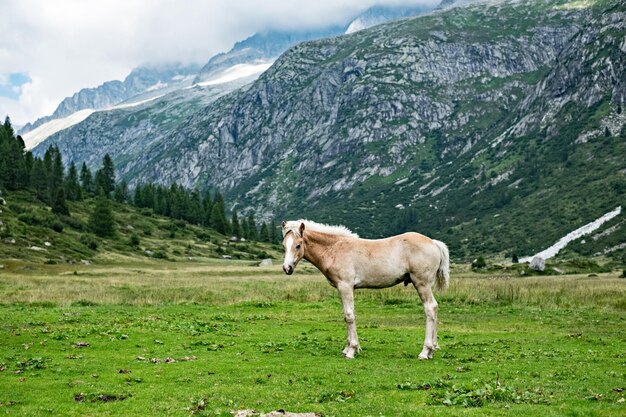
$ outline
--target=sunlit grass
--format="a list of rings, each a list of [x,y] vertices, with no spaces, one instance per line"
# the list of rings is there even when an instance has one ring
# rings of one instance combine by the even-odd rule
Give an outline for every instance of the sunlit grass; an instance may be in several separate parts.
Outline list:
[[[359,290],[356,295],[357,322],[363,350],[354,362],[345,360],[340,353],[345,340],[345,328],[337,293],[313,267],[302,263],[294,276],[285,276],[278,266],[260,268],[252,262],[219,261],[193,262],[117,259],[117,264],[73,265],[42,265],[8,262],[0,277],[0,414],[23,416],[42,415],[118,415],[227,416],[236,409],[311,411],[327,416],[403,416],[562,415],[568,409],[571,415],[600,416],[623,415],[624,341],[626,282],[615,274],[526,277],[473,273],[463,266],[454,267],[449,292],[439,295],[440,349],[432,362],[417,361],[424,333],[424,315],[414,288],[400,286],[383,290]]]
[[[5,272],[0,280],[0,303],[49,303],[62,306],[80,302],[96,304],[150,305],[195,303],[222,305],[250,301],[267,301],[288,300],[311,302],[336,297],[335,290],[329,286],[324,277],[310,265],[303,263],[293,276],[285,276],[278,265],[271,267],[258,267],[255,262],[218,261],[195,263],[146,261],[134,264],[129,262],[113,265],[46,265],[8,264]],[[537,305],[548,308],[567,307],[584,305],[611,309],[626,310],[626,280],[619,278],[617,272],[590,277],[586,274],[559,276],[522,277],[503,274],[476,274],[459,266],[453,273],[449,290],[444,294],[436,295],[440,302]],[[389,289],[357,291],[357,301],[390,302],[419,302],[412,286],[406,288],[400,285]]]

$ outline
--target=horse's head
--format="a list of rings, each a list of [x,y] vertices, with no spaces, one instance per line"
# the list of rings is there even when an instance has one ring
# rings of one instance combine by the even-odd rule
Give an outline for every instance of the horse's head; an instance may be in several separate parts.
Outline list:
[[[303,235],[305,227],[304,223],[301,223],[298,230],[293,229],[285,230],[286,223],[283,221],[281,225],[282,226],[284,238],[282,244],[285,249],[285,257],[283,265],[283,271],[288,275],[293,274],[295,268],[304,255],[304,242]]]

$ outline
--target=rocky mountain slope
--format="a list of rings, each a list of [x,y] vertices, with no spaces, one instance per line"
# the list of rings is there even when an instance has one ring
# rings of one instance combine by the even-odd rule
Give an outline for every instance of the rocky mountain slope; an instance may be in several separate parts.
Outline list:
[[[237,211],[255,211],[260,217],[313,217],[318,220],[345,224],[366,236],[375,237],[405,230],[419,230],[448,242],[456,257],[470,257],[482,252],[527,255],[547,247],[567,233],[624,203],[626,160],[624,105],[625,4],[614,0],[581,1],[535,0],[526,2],[493,1],[445,9],[420,17],[378,26],[346,36],[300,44],[292,48],[248,88],[235,91],[197,111],[174,130],[155,139],[132,158],[127,158],[123,147],[113,154],[123,176],[135,184],[143,181],[178,182],[189,187],[219,187]],[[95,134],[80,151],[69,137],[79,138],[81,131],[73,131],[54,140],[68,159],[81,160],[94,148]],[[626,236],[622,214],[605,227],[617,227],[594,244],[600,251],[612,249]]]
[[[53,114],[39,119],[22,127],[19,132],[23,137],[28,148],[32,148],[53,134],[80,123],[96,111],[114,109],[133,106],[195,85],[203,87],[211,85],[221,84],[243,78],[253,79],[268,68],[276,58],[291,46],[301,42],[340,35],[348,28],[363,28],[390,20],[423,13],[433,8],[430,6],[409,7],[396,5],[384,7],[374,6],[355,18],[350,24],[326,27],[314,30],[270,31],[253,35],[235,44],[231,50],[214,56],[203,66],[196,64],[183,65],[176,63],[143,66],[135,69],[122,81],[108,81],[95,88],[85,88],[62,101]],[[194,100],[197,94],[191,94],[189,99]]]

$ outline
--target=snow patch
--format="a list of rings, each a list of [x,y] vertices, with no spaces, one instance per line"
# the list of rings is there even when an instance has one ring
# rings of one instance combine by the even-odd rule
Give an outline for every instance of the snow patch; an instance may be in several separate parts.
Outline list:
[[[72,126],[81,122],[96,111],[93,109],[85,109],[74,113],[67,117],[50,121],[22,135],[27,150],[32,149],[51,135]]]
[[[163,95],[160,95],[139,101],[120,104],[99,111],[105,111],[117,109],[121,109],[134,107],[157,99],[161,97],[163,97]]]
[[[617,216],[621,213],[622,207],[618,206],[617,208],[605,214],[599,218],[569,233],[554,244],[548,248],[534,255],[528,257],[524,257],[519,260],[521,262],[528,262],[537,256],[543,258],[544,260],[555,256],[559,251],[567,246],[570,242],[590,233],[598,229],[601,225]]]
[[[43,124],[35,129],[22,135],[27,150],[31,150],[50,136],[56,133],[79,123],[83,121],[92,114],[96,112],[113,110],[118,109],[122,109],[134,107],[158,99],[164,95],[159,95],[144,100],[116,105],[110,107],[102,110],[88,109],[81,110],[70,115],[64,118],[52,120]]]
[[[274,62],[263,62],[265,63],[249,64],[237,64],[219,73],[215,78],[195,84],[202,87],[226,83],[242,78],[262,73],[268,69]]]
[[[166,83],[164,83],[160,81],[158,81],[158,82],[146,89],[145,92],[149,92],[161,89],[166,87],[169,85]]]

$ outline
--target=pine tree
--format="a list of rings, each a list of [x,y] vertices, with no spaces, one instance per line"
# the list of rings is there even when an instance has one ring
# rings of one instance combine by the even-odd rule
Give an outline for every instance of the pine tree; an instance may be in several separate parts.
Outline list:
[[[212,209],[212,205],[213,203],[209,192],[207,190],[202,200],[202,203],[204,211],[204,215],[203,224],[207,225],[208,227],[210,224],[210,218]]]
[[[71,161],[70,165],[67,176],[66,176],[64,185],[66,198],[71,201],[78,201],[82,199],[82,191],[79,183],[77,170],[75,164]]]
[[[234,235],[237,239],[241,238],[241,229],[238,218],[236,210],[232,210],[231,223],[231,233],[233,237]]]
[[[264,222],[263,222],[260,229],[259,237],[259,241],[264,242],[270,242],[270,240],[268,228],[267,224]]]
[[[103,190],[95,200],[95,206],[89,218],[89,227],[97,236],[104,237],[111,237],[115,235],[115,222],[110,200],[105,196]]]
[[[240,222],[240,226],[242,238],[249,239],[249,227],[247,219],[244,216]]]
[[[141,184],[137,184],[134,191],[133,200],[133,205],[137,207],[142,207],[143,201],[142,189],[142,185]]]
[[[64,189],[64,167],[59,149],[56,147],[49,148],[52,161],[48,177],[48,201],[54,213],[65,215],[69,215],[69,210],[66,203],[66,197]]]
[[[120,203],[124,203],[128,201],[129,199],[129,194],[128,185],[127,183],[124,179],[122,182],[118,183],[115,187],[114,194],[114,198],[116,202]]]
[[[84,161],[81,167],[80,179],[82,187],[84,194],[93,194],[95,191],[92,174],[90,170]]]
[[[22,188],[25,183],[24,178],[27,178],[24,163],[24,146],[23,141],[19,138],[14,137],[12,128],[7,117],[5,125],[1,126],[2,136],[0,139],[0,187],[4,187],[11,190],[16,190]]]
[[[223,213],[220,209],[219,204],[214,204],[212,210],[210,218],[211,218],[211,222],[210,226],[217,231],[222,234],[226,234],[226,222]]]
[[[45,201],[47,196],[48,188],[48,180],[47,180],[44,166],[44,162],[40,158],[35,158],[31,169],[30,178],[30,183],[31,187],[35,190],[36,195],[41,201]]]
[[[270,233],[270,243],[275,244],[279,242],[278,235],[278,230],[276,226],[275,221],[273,218],[270,224],[270,226],[269,235]]]
[[[211,211],[210,222],[211,227],[217,230],[221,233],[226,234],[229,232],[228,223],[225,212],[225,204],[222,196],[217,190],[213,200],[213,206]]]
[[[106,196],[109,197],[114,190],[115,186],[115,171],[112,159],[107,152],[103,159],[103,164],[101,169],[96,172],[96,184],[102,188]]]
[[[251,240],[257,241],[258,239],[258,234],[256,222],[254,216],[254,214],[250,214],[247,219],[248,235],[248,239]]]
[[[43,201],[48,204],[51,204],[50,199],[50,195],[51,197],[50,191],[52,187],[52,179],[53,159],[54,155],[53,154],[53,147],[49,147],[46,151],[44,155],[43,162],[44,175],[46,180],[46,192],[42,200]]]
[[[60,186],[54,191],[52,198],[51,208],[53,213],[63,215],[70,215],[69,209],[66,203],[66,197],[64,187]]]
[[[195,224],[201,224],[203,220],[204,216],[204,210],[202,204],[202,200],[199,191],[196,189],[194,189],[189,196],[188,221],[189,221]]]
[[[8,115],[5,117],[4,126],[3,124],[4,129],[7,134],[8,137],[14,137],[15,135],[15,133],[10,120],[10,118]]]

